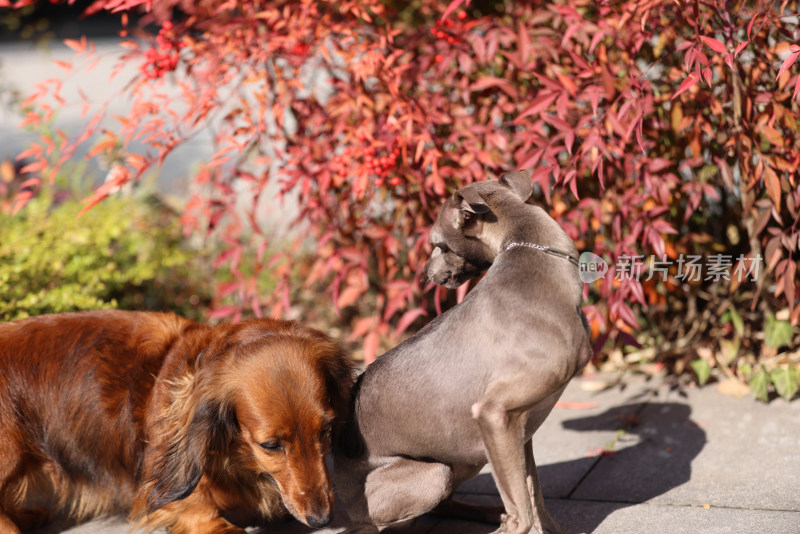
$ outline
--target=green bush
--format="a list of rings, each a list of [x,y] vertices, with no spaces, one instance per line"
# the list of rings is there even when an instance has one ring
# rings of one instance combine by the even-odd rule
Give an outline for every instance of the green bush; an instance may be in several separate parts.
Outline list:
[[[46,194],[30,203],[16,216],[0,213],[0,320],[11,320],[39,314],[103,308],[170,310],[194,318],[202,317],[209,296],[203,289],[202,263],[198,253],[184,248],[177,217],[152,198],[111,198],[77,219],[82,204],[72,199],[54,205]]]

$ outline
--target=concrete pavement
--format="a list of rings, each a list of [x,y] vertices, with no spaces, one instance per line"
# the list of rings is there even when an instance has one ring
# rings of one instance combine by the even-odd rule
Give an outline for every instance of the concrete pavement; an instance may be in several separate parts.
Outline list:
[[[535,454],[550,514],[569,532],[604,534],[680,533],[737,534],[800,534],[800,398],[790,403],[775,398],[768,406],[749,397],[740,399],[719,394],[713,384],[703,388],[671,388],[656,379],[627,375],[616,387],[597,393],[587,391],[595,382],[583,378],[572,381],[553,413],[534,437]],[[401,532],[412,534],[489,534],[497,526],[425,515]],[[468,502],[501,503],[488,470],[460,488],[457,496]],[[315,531],[289,519],[262,529],[250,529],[253,534],[339,533],[347,524],[346,515],[339,505],[334,526]],[[127,524],[121,518],[109,518],[69,529],[54,527],[38,530],[36,534],[67,532],[71,534],[127,533]]]

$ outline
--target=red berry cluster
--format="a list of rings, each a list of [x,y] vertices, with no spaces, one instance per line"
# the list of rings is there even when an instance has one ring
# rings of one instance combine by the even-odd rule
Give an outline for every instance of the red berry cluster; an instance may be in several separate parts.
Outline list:
[[[443,40],[452,45],[459,41],[459,36],[452,32],[456,23],[451,19],[444,19],[446,20],[436,19],[435,26],[430,29],[431,34],[435,36],[439,40]],[[458,20],[463,20],[467,17],[467,13],[461,9],[457,14]]]
[[[310,48],[308,44],[300,43],[298,42],[292,46],[289,50],[291,54],[299,56],[306,56]]]
[[[365,151],[364,161],[368,174],[378,175],[374,182],[377,187],[383,186],[388,175],[395,168],[398,156],[400,155],[400,148],[396,146],[386,156],[380,157],[375,157],[375,146],[369,146]],[[401,180],[399,176],[393,176],[390,180],[391,186],[396,186],[400,184]]]
[[[447,19],[443,20],[439,19],[435,21],[435,26],[430,29],[431,34],[439,41],[445,42],[449,45],[453,45],[459,42],[460,38],[456,33],[457,29],[455,27],[456,23],[451,19]],[[463,10],[457,11],[457,17],[459,20],[463,20],[467,17],[467,13]],[[444,56],[441,54],[437,54],[434,58],[436,63],[440,63],[444,60]]]
[[[145,53],[145,63],[140,67],[140,71],[149,79],[156,79],[161,77],[168,72],[174,71],[177,66],[180,51],[184,45],[182,41],[177,39],[173,31],[173,24],[169,21],[165,21],[156,38],[157,47],[152,47]]]
[[[375,177],[374,184],[378,187],[382,187],[386,182],[387,177],[395,168],[397,164],[397,160],[400,155],[401,151],[398,146],[394,146],[391,151],[386,151],[384,155],[377,156],[377,149],[374,145],[370,145],[359,152],[357,147],[349,146],[344,149],[342,154],[336,155],[333,159],[334,170],[340,174],[344,175],[347,171],[347,166],[346,161],[363,157],[364,168],[367,174]],[[394,176],[388,181],[393,187],[402,184],[402,179],[398,176]],[[366,140],[366,136],[360,133],[357,138],[360,142]]]

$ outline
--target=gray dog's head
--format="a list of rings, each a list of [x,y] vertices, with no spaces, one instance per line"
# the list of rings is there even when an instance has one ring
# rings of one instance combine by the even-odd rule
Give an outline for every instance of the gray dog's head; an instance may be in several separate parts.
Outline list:
[[[530,171],[517,171],[504,174],[496,181],[474,182],[454,192],[443,205],[430,232],[430,241],[433,246],[433,252],[425,268],[428,278],[438,285],[454,288],[479,275],[490,267],[501,248],[505,233],[502,218],[514,219],[514,212],[530,198],[533,188]]]

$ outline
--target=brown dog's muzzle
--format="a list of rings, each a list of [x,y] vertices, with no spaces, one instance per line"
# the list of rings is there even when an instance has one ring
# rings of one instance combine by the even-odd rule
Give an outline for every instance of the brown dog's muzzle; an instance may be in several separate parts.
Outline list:
[[[289,471],[294,473],[294,476],[282,482],[277,480],[286,508],[295,518],[313,528],[321,528],[330,524],[333,518],[333,489],[331,480],[323,457],[313,461],[308,461],[315,456],[316,451],[308,451],[308,456],[302,455],[298,458],[290,459]]]
[[[321,528],[325,527],[331,523],[333,519],[333,513],[331,509],[327,512],[319,515],[310,515],[306,516],[306,522],[310,527],[315,528]]]
[[[333,510],[332,487],[330,486],[326,489],[322,489],[315,491],[313,496],[307,494],[302,497],[306,504],[305,510],[303,511],[305,524],[313,528],[321,528],[330,524],[333,519]]]

